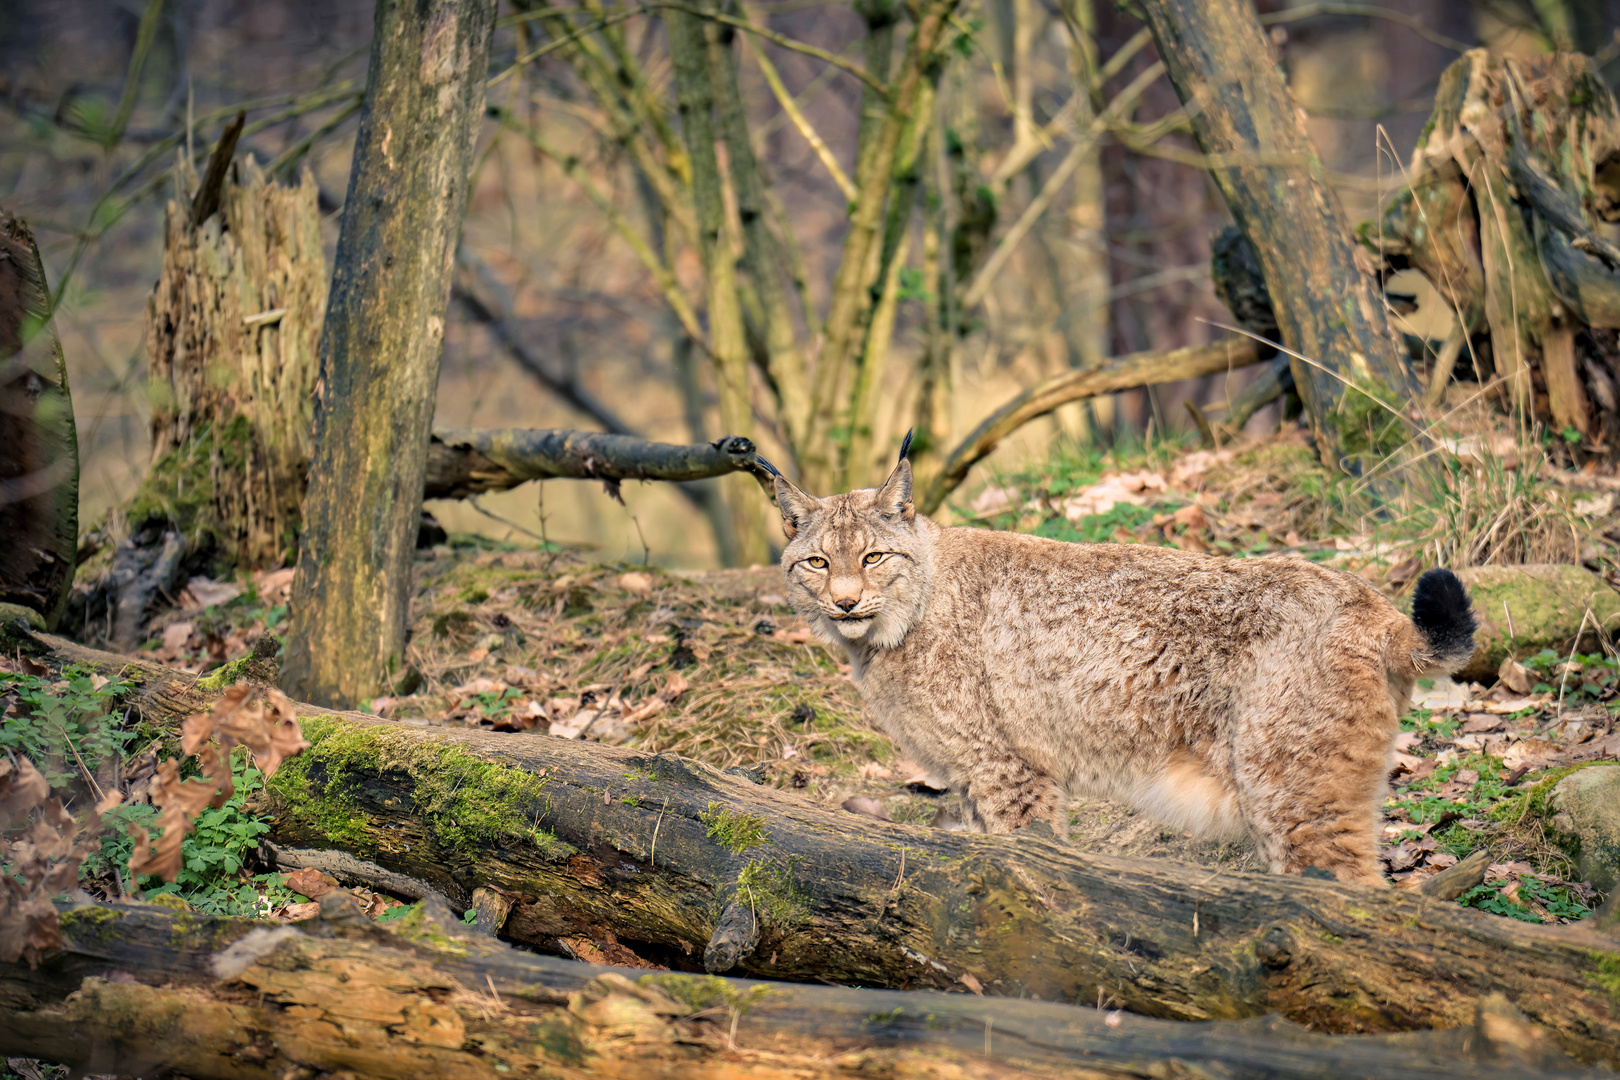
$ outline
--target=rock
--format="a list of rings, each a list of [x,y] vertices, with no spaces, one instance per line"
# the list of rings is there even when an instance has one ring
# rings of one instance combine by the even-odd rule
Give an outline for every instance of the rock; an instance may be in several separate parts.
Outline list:
[[[1613,894],[1620,885],[1620,765],[1593,765],[1570,773],[1554,786],[1548,797],[1549,822],[1560,840],[1573,850],[1581,878],[1600,892]]]
[[[1612,630],[1620,625],[1620,597],[1593,573],[1576,565],[1528,565],[1520,566],[1487,566],[1457,571],[1469,592],[1478,626],[1475,651],[1467,666],[1453,677],[1460,681],[1492,682],[1508,657],[1525,657],[1550,647],[1564,654],[1572,646],[1588,607],[1600,625]],[[1596,649],[1595,640],[1582,642],[1583,651]]]

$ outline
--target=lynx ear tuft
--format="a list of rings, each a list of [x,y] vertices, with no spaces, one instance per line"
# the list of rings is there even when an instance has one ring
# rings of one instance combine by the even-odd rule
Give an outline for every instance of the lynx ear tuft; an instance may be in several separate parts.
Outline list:
[[[898,458],[899,461],[904,461],[908,459],[910,451],[913,441],[914,429],[908,429],[903,439]]]
[[[910,461],[902,457],[897,466],[875,496],[874,507],[884,517],[901,519],[907,522],[914,521],[915,509],[913,502],[913,475]]]
[[[774,482],[776,501],[782,517],[784,535],[791,541],[823,505],[820,501],[802,491],[778,473]]]

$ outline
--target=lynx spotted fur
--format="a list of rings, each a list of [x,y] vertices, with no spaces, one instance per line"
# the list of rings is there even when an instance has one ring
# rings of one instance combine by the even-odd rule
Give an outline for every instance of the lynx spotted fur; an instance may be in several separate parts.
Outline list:
[[[1175,827],[1204,835],[1250,836],[1273,872],[1298,874],[1314,866],[1347,880],[1382,883],[1374,834],[1398,725],[1417,676],[1458,670],[1472,652],[1473,620],[1462,584],[1447,570],[1426,573],[1414,596],[1414,625],[1362,579],[1299,559],[1227,559],[1144,545],[1066,543],[1014,533],[941,526],[913,510],[911,465],[904,458],[883,487],[815,499],[779,476],[775,490],[789,541],[781,557],[792,604],[823,639],[845,649],[869,712],[906,754],[951,783],[971,829],[1003,833],[1042,818],[1066,836],[1071,796],[1107,797],[1127,803]]]

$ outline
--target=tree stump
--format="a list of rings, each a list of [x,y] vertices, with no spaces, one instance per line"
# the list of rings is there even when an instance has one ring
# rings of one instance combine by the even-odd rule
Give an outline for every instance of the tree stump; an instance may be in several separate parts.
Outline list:
[[[1472,340],[1459,366],[1473,365],[1481,384],[1492,385],[1504,407],[1551,427],[1590,455],[1620,456],[1620,353],[1615,332],[1620,326],[1620,251],[1596,233],[1595,223],[1620,221],[1620,109],[1589,57],[1571,53],[1505,58],[1475,49],[1452,64],[1441,77],[1433,111],[1413,156],[1409,187],[1390,204],[1379,224],[1363,224],[1360,239],[1393,270],[1415,268],[1432,282]],[[1449,378],[1450,368],[1437,365],[1436,378]]]
[[[294,557],[300,524],[299,511],[311,450],[314,392],[327,283],[315,182],[306,170],[297,187],[271,183],[250,158],[237,162],[213,198],[219,209],[198,223],[193,207],[204,209],[205,189],[193,204],[167,203],[164,267],[147,304],[146,346],[152,402],[153,468],[126,511],[132,531],[159,520],[193,548],[211,544],[225,564],[251,567],[277,565]]]

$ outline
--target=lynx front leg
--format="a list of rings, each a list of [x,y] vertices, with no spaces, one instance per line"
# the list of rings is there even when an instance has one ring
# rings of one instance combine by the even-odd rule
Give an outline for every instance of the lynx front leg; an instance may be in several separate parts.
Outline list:
[[[983,824],[977,831],[1005,833],[1025,826],[1036,820],[1048,820],[1060,839],[1068,839],[1068,801],[1065,792],[1049,777],[1011,754],[989,755],[971,769],[963,801],[964,811],[969,811]]]

